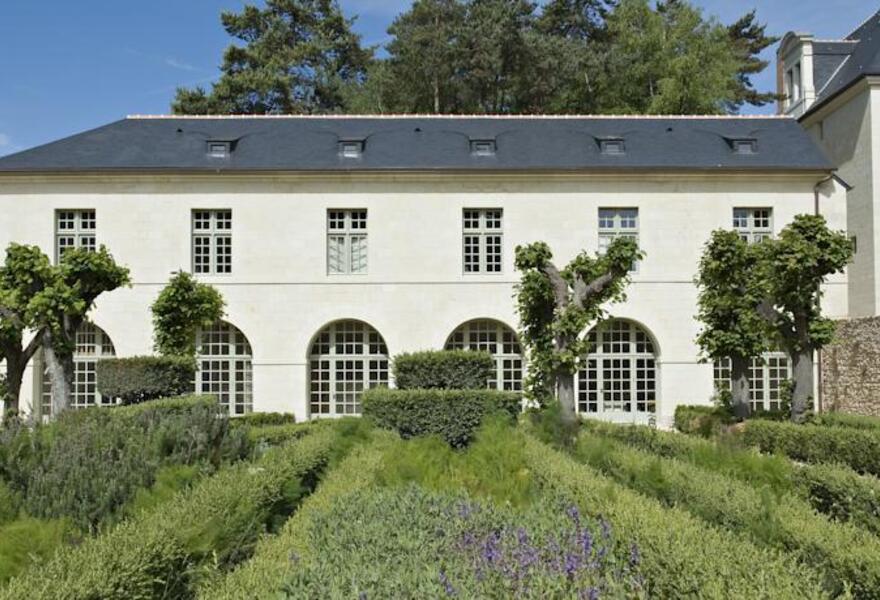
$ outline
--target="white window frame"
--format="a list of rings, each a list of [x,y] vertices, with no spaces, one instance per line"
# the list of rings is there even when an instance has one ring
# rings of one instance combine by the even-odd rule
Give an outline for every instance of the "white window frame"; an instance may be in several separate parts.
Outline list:
[[[576,376],[575,387],[577,412],[586,416],[615,422],[649,424],[655,422],[660,400],[660,366],[655,344],[649,332],[635,323],[625,320],[614,319],[601,323],[590,331],[591,351],[583,358]]]
[[[55,259],[56,263],[60,262],[62,256],[65,251],[72,248],[82,248],[92,251],[96,251],[96,238],[97,222],[95,209],[56,209],[55,214]]]
[[[750,391],[750,403],[752,412],[765,411],[777,411],[781,409],[781,395],[783,382],[792,379],[792,370],[789,358],[784,352],[765,352],[759,357],[753,358],[749,367]],[[729,359],[722,359],[713,362],[713,379],[717,390],[731,389],[731,365]]]
[[[251,413],[253,409],[253,351],[245,334],[235,326],[225,321],[217,321],[208,328],[198,330],[196,336],[197,361],[198,369],[196,376],[196,392],[200,394],[213,395],[232,417]]]
[[[493,378],[487,381],[487,387],[507,391],[522,391],[525,362],[518,336],[511,328],[501,322],[488,319],[476,319],[465,323],[456,328],[446,341],[445,350],[460,350],[481,351],[490,353],[495,361],[495,373]]]
[[[749,243],[756,243],[773,237],[773,211],[772,207],[734,207],[732,220],[733,228],[740,236],[745,241]]]
[[[359,209],[328,209],[326,221],[327,236],[326,247],[326,260],[327,274],[331,276],[342,275],[364,275],[368,274],[369,256],[369,213],[367,208]],[[339,256],[338,261],[333,258],[337,251]]]
[[[635,207],[599,207],[598,212],[598,252],[604,254],[611,242],[618,237],[629,237],[639,243],[639,209]],[[637,273],[639,269],[639,261],[634,261],[629,273]]]
[[[313,340],[309,349],[308,382],[309,412],[311,418],[328,418],[361,415],[361,393],[369,388],[389,386],[390,370],[390,359],[387,346],[381,334],[369,324],[355,320],[343,320],[332,323],[321,330]]]
[[[232,209],[193,209],[191,213],[191,232],[192,273],[196,275],[219,275],[224,276],[232,274],[232,250],[233,216]],[[206,257],[206,262],[199,261],[198,257]]]
[[[502,275],[504,270],[504,212],[502,208],[464,208],[462,212],[462,270],[465,275]]]

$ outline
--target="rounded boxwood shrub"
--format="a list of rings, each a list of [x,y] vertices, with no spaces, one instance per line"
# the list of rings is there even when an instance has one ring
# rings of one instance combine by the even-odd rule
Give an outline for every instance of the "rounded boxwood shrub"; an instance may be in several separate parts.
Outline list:
[[[468,444],[486,415],[497,412],[505,413],[515,418],[521,410],[521,395],[517,393],[483,389],[475,390],[399,389],[375,388],[363,393],[363,415],[373,418],[380,427],[395,430],[404,438],[433,434],[440,435],[453,447],[462,447]]]
[[[123,404],[137,403],[160,398],[177,396],[192,392],[196,369],[196,362],[193,358],[174,356],[136,356],[138,357],[104,359],[97,362],[96,371],[97,388],[102,396],[119,399]]]
[[[489,353],[463,350],[445,350],[441,351],[426,351],[399,354],[394,358],[392,368],[397,389],[485,389],[489,380],[493,378],[495,371],[494,359]]]

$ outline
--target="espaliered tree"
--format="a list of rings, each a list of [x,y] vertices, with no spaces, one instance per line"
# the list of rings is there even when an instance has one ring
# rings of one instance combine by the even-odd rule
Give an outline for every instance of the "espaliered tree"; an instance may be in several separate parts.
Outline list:
[[[183,356],[192,358],[196,356],[195,338],[198,328],[206,327],[223,317],[225,303],[220,292],[210,285],[199,282],[191,275],[182,270],[173,274],[170,280],[151,307],[153,317],[155,350],[165,356]]]
[[[769,327],[770,333],[779,346],[785,349],[791,359],[794,384],[791,401],[791,419],[796,422],[802,422],[813,394],[814,384],[814,353],[833,340],[834,322],[822,315],[820,303],[822,295],[821,287],[830,275],[842,272],[854,255],[853,245],[844,232],[830,230],[824,217],[817,215],[799,215],[781,231],[779,236],[758,245],[760,276],[767,295],[757,306],[757,311]]]
[[[695,282],[698,287],[698,319],[704,324],[696,340],[706,358],[714,361],[729,358],[731,362],[731,391],[734,414],[741,419],[748,418],[750,411],[750,392],[749,369],[752,358],[761,355],[767,345],[766,324],[754,308],[765,298],[765,286],[760,276],[758,246],[748,244],[737,232],[728,230],[715,230],[705,247]]]
[[[515,267],[523,273],[516,292],[523,342],[528,352],[529,372],[526,382],[526,392],[543,404],[555,394],[561,406],[563,418],[570,423],[576,419],[575,409],[574,376],[589,348],[586,327],[606,316],[603,305],[624,300],[631,266],[644,256],[633,238],[619,237],[612,241],[604,254],[582,252],[561,271],[553,264],[551,251],[545,242],[516,247]]]
[[[19,410],[19,398],[25,367],[40,347],[41,339],[40,332],[33,333],[32,305],[35,295],[45,287],[45,282],[50,280],[52,267],[48,258],[38,247],[12,243],[7,249],[5,260],[0,269],[0,357],[6,365],[6,379],[3,388],[3,398],[6,411],[17,414]],[[28,342],[24,343],[25,336],[30,331],[31,336]]]
[[[34,295],[28,310],[33,327],[40,332],[41,345],[50,377],[52,414],[55,419],[70,406],[74,377],[74,355],[76,344],[76,333],[100,295],[129,284],[130,280],[128,268],[118,265],[106,247],[102,246],[96,251],[77,248],[66,251],[57,266],[50,269],[42,283],[42,289]]]

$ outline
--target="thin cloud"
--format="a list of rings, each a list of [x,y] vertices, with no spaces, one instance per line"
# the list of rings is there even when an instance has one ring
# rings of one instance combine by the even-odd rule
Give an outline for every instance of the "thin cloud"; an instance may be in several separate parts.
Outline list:
[[[12,145],[10,137],[6,134],[0,133],[0,148],[4,148]]]
[[[173,68],[186,71],[198,71],[198,69],[192,65],[185,62],[179,60],[173,57],[167,57],[164,62],[167,65]]]

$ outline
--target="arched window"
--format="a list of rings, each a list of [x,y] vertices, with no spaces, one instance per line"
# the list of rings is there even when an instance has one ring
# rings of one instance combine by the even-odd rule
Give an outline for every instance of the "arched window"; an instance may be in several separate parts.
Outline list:
[[[521,347],[516,334],[511,328],[501,322],[487,319],[471,320],[458,327],[449,337],[444,348],[448,350],[488,351],[495,358],[496,369],[494,378],[488,381],[488,387],[511,391],[522,391],[523,360]]]
[[[784,383],[791,378],[790,362],[786,353],[774,352],[768,352],[759,357],[755,357],[752,361],[749,374],[751,410],[755,412],[781,410],[782,394]],[[731,367],[729,359],[723,359],[714,362],[714,379],[716,389],[730,389]]]
[[[246,414],[252,412],[252,349],[246,337],[238,328],[224,321],[217,321],[210,327],[197,332],[196,341],[198,368],[196,379],[196,393],[215,395],[231,416]]]
[[[72,390],[71,407],[76,409],[94,406],[105,406],[113,404],[113,399],[105,399],[98,393],[96,385],[96,369],[97,361],[101,359],[115,356],[114,346],[108,335],[100,328],[89,322],[83,322],[76,333],[75,339],[74,364],[74,381]],[[51,416],[51,380],[49,372],[44,365],[42,371],[41,388],[41,416]]]
[[[354,320],[345,320],[332,323],[319,332],[311,345],[309,363],[310,415],[315,416],[361,415],[361,395],[364,390],[375,387],[388,385],[389,360],[387,347],[381,335],[368,324]]]
[[[622,320],[609,320],[593,328],[589,334],[591,349],[578,372],[576,386],[578,412],[600,416],[606,416],[611,420],[636,421],[649,421],[651,415],[656,412],[657,396],[657,370],[655,349],[650,334],[636,324]]]

